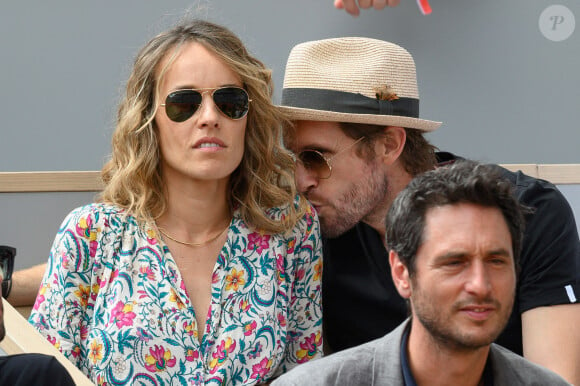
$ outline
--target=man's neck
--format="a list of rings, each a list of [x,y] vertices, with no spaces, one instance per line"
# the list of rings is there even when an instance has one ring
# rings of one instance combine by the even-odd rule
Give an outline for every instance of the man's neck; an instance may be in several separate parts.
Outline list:
[[[477,386],[481,384],[482,377],[489,352],[490,346],[485,346],[478,349],[468,350],[460,350],[447,346],[436,340],[422,327],[418,321],[413,320],[407,348],[407,353],[410,369],[418,386],[428,385],[432,386],[445,385],[456,385]]]
[[[387,213],[397,195],[406,187],[413,177],[401,168],[390,169],[388,180],[388,184],[387,191],[382,201],[377,204],[374,208],[373,211],[363,218],[362,221],[377,231],[384,242],[385,238],[386,229],[385,220]]]

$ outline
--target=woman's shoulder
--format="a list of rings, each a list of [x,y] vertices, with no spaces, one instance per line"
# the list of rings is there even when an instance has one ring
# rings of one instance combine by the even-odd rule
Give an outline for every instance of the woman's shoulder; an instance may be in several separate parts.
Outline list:
[[[117,206],[110,204],[104,203],[95,202],[80,206],[72,210],[69,214],[69,216],[80,217],[90,216],[95,217],[105,216],[108,217],[123,217],[127,216],[126,212],[121,208]]]
[[[119,224],[125,224],[128,222],[136,222],[133,216],[129,215],[124,209],[111,204],[95,202],[75,208],[67,216],[64,223],[77,223],[81,222],[90,225],[96,225],[110,227]]]

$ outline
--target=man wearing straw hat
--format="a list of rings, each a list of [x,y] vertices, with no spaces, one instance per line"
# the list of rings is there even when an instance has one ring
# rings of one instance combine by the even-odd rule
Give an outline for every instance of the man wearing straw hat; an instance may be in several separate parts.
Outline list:
[[[364,343],[384,335],[400,324],[407,316],[405,301],[398,294],[389,273],[388,254],[383,242],[386,230],[384,219],[394,199],[416,175],[441,165],[454,162],[456,157],[449,153],[437,153],[423,135],[439,127],[440,123],[419,118],[419,98],[414,60],[404,48],[388,42],[366,38],[339,38],[302,43],[293,48],[287,62],[281,105],[295,125],[286,132],[286,144],[297,156],[296,180],[299,188],[317,209],[325,242],[323,280],[323,303],[326,343],[331,351],[338,351]],[[580,303],[580,244],[573,214],[566,200],[553,184],[502,168],[503,175],[515,186],[515,194],[522,204],[533,208],[534,212],[526,215],[526,227],[521,256],[521,268],[513,311],[505,329],[496,342],[560,374],[573,383],[580,384]]]
[[[272,385],[390,385],[465,385],[569,385],[560,376],[519,356],[492,342],[500,333],[510,315],[515,293],[517,264],[524,226],[522,209],[512,193],[512,185],[501,177],[500,171],[494,166],[463,160],[448,167],[431,170],[416,177],[394,200],[386,218],[391,276],[399,294],[409,302],[411,317],[385,336],[367,343],[297,367],[277,380]]]

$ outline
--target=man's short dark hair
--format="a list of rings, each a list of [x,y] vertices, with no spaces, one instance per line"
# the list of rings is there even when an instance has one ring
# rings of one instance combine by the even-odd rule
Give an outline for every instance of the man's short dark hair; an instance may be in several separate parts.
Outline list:
[[[463,160],[446,167],[442,167],[421,174],[413,179],[410,183],[396,198],[389,210],[386,220],[386,241],[388,249],[395,251],[412,276],[415,272],[415,261],[417,250],[423,241],[426,213],[431,208],[462,203],[468,203],[497,208],[501,211],[505,220],[511,235],[515,266],[518,267],[519,256],[524,228],[524,209],[514,196],[511,183],[501,177],[500,171],[497,166],[480,164],[474,161]]]
[[[426,139],[422,131],[415,129],[404,128],[406,135],[406,142],[400,157],[403,166],[406,172],[413,176],[415,176],[426,171],[431,170],[436,166],[437,162],[435,151],[438,149]],[[362,156],[368,160],[376,157],[374,149],[374,143],[375,139],[385,135],[385,126],[368,124],[352,123],[340,122],[340,126],[343,132],[348,136],[356,140],[364,136],[365,138],[358,147],[363,149]]]

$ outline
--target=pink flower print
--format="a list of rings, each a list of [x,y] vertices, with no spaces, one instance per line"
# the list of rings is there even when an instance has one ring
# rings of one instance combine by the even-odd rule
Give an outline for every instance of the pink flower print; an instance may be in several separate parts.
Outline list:
[[[301,268],[296,271],[295,278],[297,280],[301,280],[303,279],[305,275],[305,271],[304,268]]]
[[[89,243],[89,253],[91,257],[95,257],[98,246],[98,242],[95,240],[91,240]],[[95,232],[91,232],[91,238],[94,237],[96,238],[96,234]]]
[[[79,236],[87,238],[90,238],[92,223],[92,219],[89,217],[82,217],[76,225],[76,231]]]
[[[118,329],[124,326],[133,326],[133,321],[136,315],[133,311],[132,313],[133,304],[131,303],[124,304],[120,300],[113,309],[111,313],[110,322],[115,322]]]
[[[162,372],[166,370],[166,368],[175,366],[177,360],[172,355],[169,350],[165,351],[165,348],[161,346],[155,345],[155,347],[149,349],[150,354],[145,355],[145,360],[146,364],[145,366],[148,371],[153,372]]]
[[[229,337],[226,339],[221,341],[220,345],[217,347],[216,351],[213,355],[213,356],[218,358],[222,363],[227,356],[227,354],[233,352],[236,346],[236,342],[231,338]]]
[[[252,250],[256,250],[257,254],[261,254],[263,250],[269,248],[269,243],[270,235],[266,235],[259,233],[254,232],[249,234],[248,237],[249,242],[248,243],[248,249]]]
[[[85,340],[87,338],[89,331],[89,329],[87,325],[83,324],[80,327],[80,332],[81,340]]]
[[[195,320],[190,323],[184,322],[183,325],[183,327],[186,333],[190,336],[192,336],[196,338],[198,337],[198,332],[195,324]]]
[[[152,281],[156,278],[155,277],[154,273],[149,266],[144,265],[139,268],[140,276],[150,281]]]
[[[220,280],[220,278],[218,272],[213,272],[212,275],[212,284],[218,283]]]
[[[140,327],[137,328],[137,332],[136,334],[139,339],[145,342],[147,342],[152,338],[150,334],[142,328]]]
[[[48,285],[41,285],[39,292],[35,301],[35,303],[33,307],[34,310],[38,310],[38,309],[43,302],[44,304],[45,298],[45,296],[44,295],[48,287]]]
[[[278,254],[276,261],[276,276],[278,283],[281,283],[285,281],[287,277],[286,273],[284,256],[280,254]]]
[[[251,378],[253,379],[262,380],[268,373],[269,372],[272,365],[272,360],[268,360],[268,358],[263,358],[259,363],[252,366],[252,373]]]
[[[119,271],[120,270],[116,269],[112,271],[111,276],[109,279],[109,283],[112,283],[119,275]]]
[[[285,271],[284,257],[282,254],[278,254],[276,261],[277,270],[282,273],[286,272]]]
[[[254,321],[246,323],[245,323],[243,327],[244,331],[244,335],[247,336],[252,335],[255,330],[257,326],[257,323],[254,319]]]
[[[56,337],[53,337],[49,335],[48,334],[47,339],[47,340],[56,348],[60,350],[60,342],[56,340]]]
[[[246,300],[242,300],[240,303],[240,309],[245,312],[249,311],[249,310],[251,307],[250,303]]]
[[[148,298],[149,296],[145,290],[138,290],[137,292],[139,295],[139,299]]]
[[[307,231],[310,231],[314,222],[314,216],[313,218],[312,213],[309,214],[306,219],[307,221]]]
[[[235,342],[232,338],[228,337],[227,339],[221,341],[218,347],[216,347],[216,351],[212,354],[213,359],[210,362],[210,373],[212,374],[216,372],[220,365],[224,362],[227,357],[227,354],[233,352],[236,346]]]
[[[320,332],[315,334],[313,332],[310,336],[305,338],[305,341],[301,342],[300,345],[301,349],[296,352],[297,358],[297,363],[303,363],[308,361],[318,354],[318,347],[320,347],[322,341]]]
[[[199,358],[199,351],[196,350],[192,348],[188,348],[186,352],[186,360],[191,362]]]
[[[106,382],[104,377],[100,374],[97,377],[97,385],[100,386],[107,386],[107,382]]]
[[[285,327],[286,325],[286,320],[285,316],[281,313],[278,313],[277,317],[278,319],[279,324],[281,327]]]
[[[293,253],[295,247],[296,241],[295,237],[288,242],[287,251],[287,253]]]
[[[155,230],[153,229],[149,229],[146,231],[148,244],[155,245],[158,243],[157,240],[157,235]]]
[[[248,357],[252,359],[254,359],[258,357],[262,350],[262,346],[261,343],[258,342],[254,348],[254,349],[249,352]]]
[[[35,303],[33,307],[34,310],[38,310],[38,309],[43,302],[44,304],[45,299],[44,295],[38,295],[35,301]]]
[[[81,353],[81,349],[80,346],[76,345],[75,345],[71,352],[71,353],[74,358],[78,358],[79,357]]]
[[[89,253],[91,257],[95,257],[97,248],[98,248],[97,235],[100,229],[93,230],[92,224],[93,225],[91,217],[84,218],[83,216],[76,225],[76,231],[78,235],[89,240]]]
[[[186,307],[185,306],[178,295],[173,288],[170,288],[170,293],[169,300],[172,302],[176,303],[178,309],[182,309]]]
[[[93,284],[91,288],[90,299],[94,302],[96,299],[99,292],[100,288],[99,284]]]
[[[62,253],[60,254],[61,262],[63,268],[68,269],[70,268],[71,259],[69,257],[66,253]],[[55,281],[56,283],[56,280]]]

